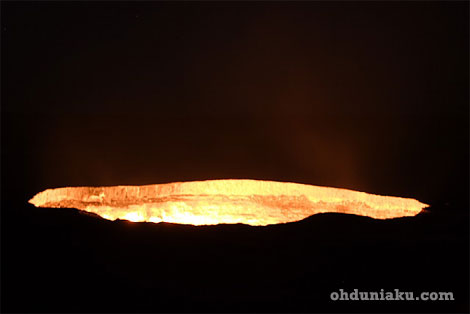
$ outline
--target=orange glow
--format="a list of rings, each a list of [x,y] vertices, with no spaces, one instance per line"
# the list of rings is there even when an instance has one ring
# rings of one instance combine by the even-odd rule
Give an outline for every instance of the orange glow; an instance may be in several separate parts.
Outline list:
[[[228,179],[230,180],[217,180],[186,182],[138,186],[80,187],[69,187],[46,190],[35,195],[29,202],[38,207],[73,208],[97,214],[108,220],[123,219],[138,222],[144,221],[153,222],[166,222],[199,225],[210,225],[224,223],[242,223],[252,225],[266,225],[298,221],[315,214],[328,212],[352,214],[366,216],[378,219],[385,219],[416,215],[427,205],[414,199],[376,195],[350,190],[301,184],[269,181]]]

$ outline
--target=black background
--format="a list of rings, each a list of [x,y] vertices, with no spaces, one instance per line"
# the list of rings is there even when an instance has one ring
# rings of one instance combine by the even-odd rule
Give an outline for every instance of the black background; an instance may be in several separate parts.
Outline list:
[[[2,150],[2,310],[9,311],[366,311],[468,311],[469,85],[468,2],[24,2],[2,2]],[[346,188],[378,194],[411,197],[431,205],[427,213],[414,218],[383,221],[344,215],[317,215],[299,223],[263,228],[236,226],[201,227],[110,222],[68,210],[36,209],[26,203],[35,193],[54,187],[147,184],[221,178],[247,178],[294,182]],[[329,294],[341,288],[394,289],[413,291],[455,291],[455,302],[336,303],[329,300]]]

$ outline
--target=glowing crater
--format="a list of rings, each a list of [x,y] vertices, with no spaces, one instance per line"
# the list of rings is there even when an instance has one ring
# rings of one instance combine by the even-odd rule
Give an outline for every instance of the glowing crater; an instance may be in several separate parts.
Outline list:
[[[414,199],[388,196],[382,196],[344,189],[292,183],[256,180],[248,180],[228,179],[135,186],[81,187],[66,187],[46,190],[35,195],[29,202],[38,207],[73,208],[97,214],[108,220],[123,219],[138,222],[166,222],[199,225],[210,225],[224,223],[242,223],[252,225],[266,225],[297,221],[318,213],[334,212],[366,216],[378,219],[388,219],[415,215],[428,206]]]

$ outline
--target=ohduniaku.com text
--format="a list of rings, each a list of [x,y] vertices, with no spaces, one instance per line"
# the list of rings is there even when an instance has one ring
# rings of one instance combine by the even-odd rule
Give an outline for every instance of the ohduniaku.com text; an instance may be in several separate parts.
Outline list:
[[[454,300],[453,292],[423,292],[415,294],[415,293],[407,291],[400,291],[398,288],[391,291],[385,291],[383,288],[379,291],[359,291],[358,289],[354,289],[351,291],[345,291],[343,288],[338,291],[331,292],[330,299],[334,301],[450,301]]]

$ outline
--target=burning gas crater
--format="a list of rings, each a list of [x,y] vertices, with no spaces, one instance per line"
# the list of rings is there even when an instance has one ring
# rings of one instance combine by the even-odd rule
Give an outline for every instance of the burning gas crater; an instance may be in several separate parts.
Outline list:
[[[255,226],[284,223],[298,221],[315,214],[328,212],[352,214],[366,216],[378,219],[385,219],[416,215],[428,205],[414,199],[376,195],[350,190],[293,183],[255,180],[214,180],[135,186],[83,187],[70,187],[51,189],[38,193],[29,202],[38,207],[73,208],[97,214],[104,218],[112,220],[123,219],[138,222],[166,222],[198,225],[229,224],[242,223]]]

